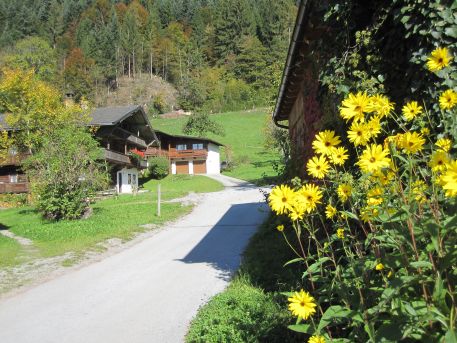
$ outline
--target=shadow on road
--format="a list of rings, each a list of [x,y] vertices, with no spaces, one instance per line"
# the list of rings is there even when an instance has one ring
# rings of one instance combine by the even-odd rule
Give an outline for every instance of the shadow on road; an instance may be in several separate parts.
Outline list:
[[[207,234],[181,261],[185,263],[205,263],[210,264],[220,272],[219,278],[226,280],[230,279],[234,272],[239,267],[241,259],[241,255],[249,240],[258,227],[266,218],[268,209],[265,203],[246,203],[232,205],[230,208],[218,222]]]

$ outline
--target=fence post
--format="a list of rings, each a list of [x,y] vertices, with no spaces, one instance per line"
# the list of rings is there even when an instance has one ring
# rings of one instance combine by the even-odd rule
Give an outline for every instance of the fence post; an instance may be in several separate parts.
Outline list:
[[[158,194],[157,201],[157,216],[161,217],[161,185],[159,182],[157,190]]]

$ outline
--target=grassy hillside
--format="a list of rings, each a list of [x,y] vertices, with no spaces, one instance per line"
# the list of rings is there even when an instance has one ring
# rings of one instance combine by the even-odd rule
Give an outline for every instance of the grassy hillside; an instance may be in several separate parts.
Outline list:
[[[268,182],[268,178],[272,177],[276,175],[273,168],[273,163],[278,160],[278,156],[275,152],[267,151],[264,147],[264,141],[263,128],[267,119],[268,121],[266,110],[261,110],[230,112],[212,115],[211,118],[223,125],[225,132],[225,137],[210,134],[207,136],[231,148],[233,152],[233,160],[236,166],[230,171],[224,172],[224,174],[245,180],[257,183],[261,183]],[[152,121],[153,128],[172,134],[182,134],[181,130],[188,117],[172,119],[159,118]],[[222,160],[226,157],[223,151],[221,158]]]

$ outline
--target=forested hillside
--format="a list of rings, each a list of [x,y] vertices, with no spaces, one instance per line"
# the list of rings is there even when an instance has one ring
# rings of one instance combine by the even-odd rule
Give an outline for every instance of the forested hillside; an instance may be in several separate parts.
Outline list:
[[[84,97],[98,104],[103,103],[105,95],[116,90],[120,77],[132,79],[158,76],[174,85],[178,90],[178,104],[181,108],[193,110],[200,109],[215,112],[266,104],[275,97],[296,12],[293,0],[120,0],[1,0],[0,5],[0,66],[12,68],[34,68],[39,77],[56,85],[64,92],[73,92],[77,100]],[[164,106],[163,99],[153,99],[149,105],[157,110]]]

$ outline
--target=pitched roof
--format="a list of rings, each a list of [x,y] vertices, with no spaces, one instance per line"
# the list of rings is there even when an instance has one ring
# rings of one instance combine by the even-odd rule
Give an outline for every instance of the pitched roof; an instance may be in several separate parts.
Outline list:
[[[225,145],[212,139],[201,137],[190,136],[182,135],[175,135],[164,132],[159,130],[155,130],[155,131],[159,136],[162,135],[167,136],[173,138],[188,139],[204,141],[210,142],[216,145],[220,146],[224,146]]]
[[[96,108],[90,115],[91,118],[90,125],[104,126],[107,125],[114,125],[118,123],[124,119],[128,117],[134,112],[140,109],[142,110],[141,106],[135,105],[131,105],[127,106],[122,106],[106,107]]]
[[[297,86],[301,81],[303,77],[303,73],[304,57],[301,53],[301,51],[306,44],[305,35],[307,28],[312,0],[301,0],[299,6],[293,34],[289,47],[287,58],[277,99],[275,108],[272,116],[276,126],[285,127],[277,122],[279,121],[288,119],[288,115],[291,111],[299,90]]]

